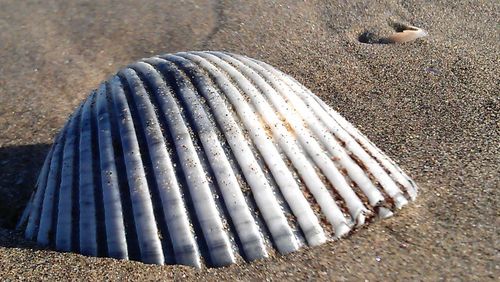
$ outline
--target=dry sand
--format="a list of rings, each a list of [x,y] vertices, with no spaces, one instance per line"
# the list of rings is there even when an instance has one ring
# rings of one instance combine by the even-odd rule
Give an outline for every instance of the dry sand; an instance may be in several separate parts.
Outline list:
[[[200,280],[268,279],[397,280],[435,280],[439,279],[492,280],[500,276],[499,201],[499,119],[500,5],[498,1],[389,1],[265,1],[223,1],[215,3],[204,1],[0,1],[0,279],[82,279],[89,280],[118,279],[157,280],[170,278]],[[150,266],[139,263],[87,257],[38,249],[11,229],[33,189],[37,172],[56,133],[79,102],[101,81],[126,64],[151,55],[193,49],[224,50],[243,54],[266,61],[295,77],[356,125],[417,181],[421,188],[419,200],[392,218],[366,227],[346,239],[278,258],[219,269],[194,269],[176,266]],[[399,45],[364,44],[357,40],[364,31],[383,36],[394,32],[388,21],[411,24],[428,30],[430,37]]]

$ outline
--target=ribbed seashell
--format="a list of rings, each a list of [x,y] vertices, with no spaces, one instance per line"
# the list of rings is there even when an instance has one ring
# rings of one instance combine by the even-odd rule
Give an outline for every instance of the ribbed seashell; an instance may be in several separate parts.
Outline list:
[[[281,255],[293,252],[306,245],[315,246],[348,234],[352,229],[365,223],[367,217],[387,217],[416,197],[418,188],[399,167],[347,121],[294,79],[265,63],[239,55],[219,52],[185,52],[144,59],[120,71],[94,91],[75,112],[56,138],[41,170],[35,191],[18,226],[25,226],[26,237],[61,251],[69,251],[89,255],[138,260],[146,263],[224,266],[242,259],[249,261],[266,257],[277,250]]]

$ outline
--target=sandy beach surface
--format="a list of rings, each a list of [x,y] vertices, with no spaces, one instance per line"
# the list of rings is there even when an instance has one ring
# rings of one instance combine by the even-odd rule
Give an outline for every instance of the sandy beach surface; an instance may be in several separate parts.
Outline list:
[[[500,44],[500,1],[390,1],[80,1],[0,1],[0,280],[7,280],[212,280],[431,280],[496,280],[500,275],[499,196]],[[418,199],[391,219],[375,222],[343,240],[300,251],[291,255],[218,269],[144,265],[140,263],[62,253],[38,248],[13,228],[34,187],[36,176],[55,135],[73,110],[99,82],[129,63],[152,55],[187,50],[223,50],[242,54],[265,61],[293,76],[342,114],[399,164],[419,184],[421,191]],[[387,36],[395,31],[390,23],[412,24],[428,31],[428,37],[404,44],[367,44],[364,35]]]

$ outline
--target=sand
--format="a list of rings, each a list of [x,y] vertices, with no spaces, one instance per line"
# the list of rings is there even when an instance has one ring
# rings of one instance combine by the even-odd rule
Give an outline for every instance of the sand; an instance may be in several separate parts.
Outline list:
[[[347,1],[219,1],[10,1],[0,0],[0,279],[151,280],[175,279],[204,280],[362,280],[453,280],[493,280],[500,275],[499,199],[500,175],[499,171],[500,55],[498,24],[500,5],[497,1]],[[12,229],[33,189],[36,177],[54,136],[74,109],[98,83],[122,67],[140,58],[168,52],[206,49],[231,51],[263,60],[294,76],[354,124],[414,178],[421,188],[418,200],[389,220],[380,221],[360,230],[348,238],[286,256],[218,269],[195,269],[177,266],[150,266],[139,263],[61,253],[37,248]],[[366,44],[358,41],[362,34],[386,36],[393,32],[392,22],[414,25],[429,31],[428,37],[404,44]]]

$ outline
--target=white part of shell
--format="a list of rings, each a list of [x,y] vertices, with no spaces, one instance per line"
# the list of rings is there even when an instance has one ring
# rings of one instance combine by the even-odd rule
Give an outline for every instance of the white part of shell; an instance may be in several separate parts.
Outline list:
[[[101,175],[101,179],[103,194],[103,203],[105,218],[105,223],[108,255],[115,258],[124,259],[128,259],[127,241],[125,227],[123,219],[122,204],[120,197],[120,188],[118,184],[117,170],[114,158],[113,142],[111,130],[110,116],[107,109],[106,90],[106,85],[101,85],[97,93],[96,104],[97,124]]]
[[[417,196],[417,186],[393,162],[347,121],[294,79],[262,62],[238,55],[219,52],[184,52],[145,59],[122,70],[101,85],[76,111],[58,136],[44,163],[34,192],[18,226],[26,226],[26,237],[62,251],[71,251],[88,255],[137,260],[147,263],[221,266],[232,264],[242,258],[249,261],[264,258],[275,249],[282,254],[296,251],[304,244],[314,246],[345,235],[356,225],[363,225],[368,216],[388,217]]]
[[[404,43],[416,40],[416,39],[428,36],[428,32],[420,28],[413,26],[405,26],[403,31],[394,33],[385,38],[382,39],[383,42],[392,43]]]

